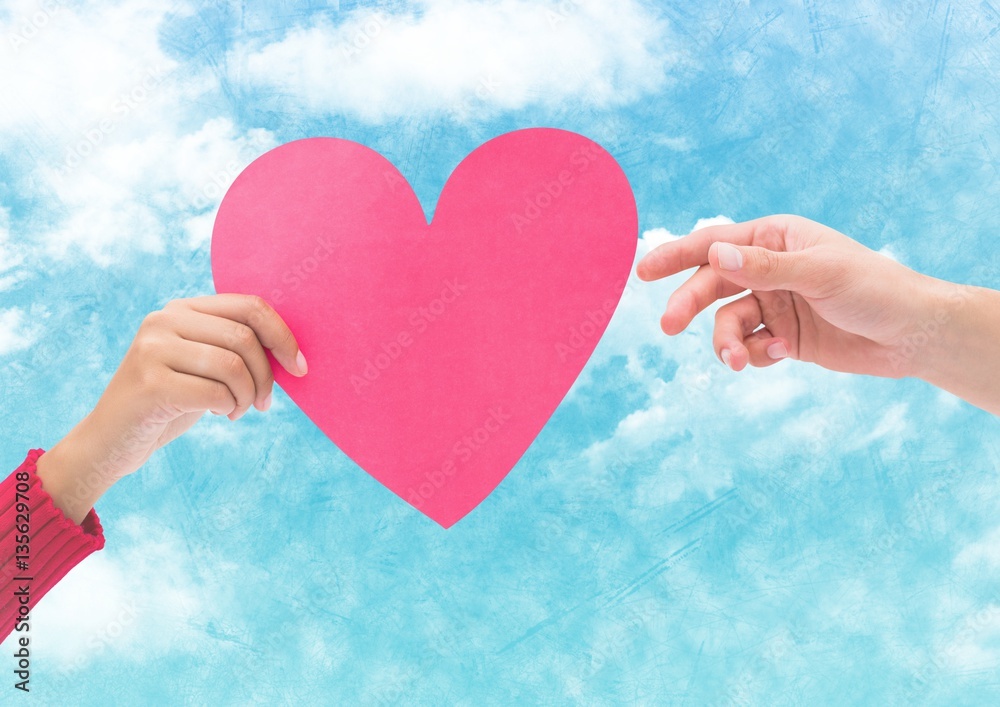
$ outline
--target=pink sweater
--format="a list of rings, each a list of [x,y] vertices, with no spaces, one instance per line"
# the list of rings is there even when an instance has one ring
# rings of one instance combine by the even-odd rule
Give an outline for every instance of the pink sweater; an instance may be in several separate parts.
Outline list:
[[[25,461],[0,484],[0,535],[4,539],[0,602],[0,640],[5,639],[13,630],[24,631],[30,623],[30,611],[48,591],[85,557],[104,547],[103,529],[93,508],[79,525],[68,518],[56,507],[36,474],[36,461],[45,451],[38,448],[29,452]]]

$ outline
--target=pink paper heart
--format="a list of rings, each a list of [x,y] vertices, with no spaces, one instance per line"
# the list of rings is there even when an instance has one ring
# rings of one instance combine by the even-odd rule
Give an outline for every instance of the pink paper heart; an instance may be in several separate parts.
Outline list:
[[[359,144],[335,138],[307,138],[272,149],[248,166],[233,183],[218,210],[212,242],[212,268],[217,291],[259,294],[269,301],[290,326],[309,362],[309,374],[299,380],[275,365],[275,380],[334,443],[374,478],[444,527],[450,527],[486,498],[519,460],[564,397],[596,346],[623,292],[634,259],[638,227],[635,200],[624,172],[607,152],[586,137],[557,129],[528,129],[505,134],[482,145],[462,161],[445,184],[430,226],[409,183],[385,157]]]

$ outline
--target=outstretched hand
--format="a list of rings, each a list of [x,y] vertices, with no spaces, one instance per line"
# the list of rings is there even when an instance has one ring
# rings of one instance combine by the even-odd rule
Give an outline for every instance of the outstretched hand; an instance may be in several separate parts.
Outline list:
[[[642,280],[656,280],[694,267],[698,270],[670,296],[660,324],[665,333],[673,335],[685,329],[695,316],[717,300],[751,291],[717,309],[714,344],[716,355],[736,372],[748,366],[769,366],[787,357],[818,364],[832,370],[898,378],[911,373],[906,354],[907,337],[913,333],[928,310],[934,281],[824,225],[796,216],[774,216],[738,224],[711,226],[655,248],[638,263],[637,274]]]

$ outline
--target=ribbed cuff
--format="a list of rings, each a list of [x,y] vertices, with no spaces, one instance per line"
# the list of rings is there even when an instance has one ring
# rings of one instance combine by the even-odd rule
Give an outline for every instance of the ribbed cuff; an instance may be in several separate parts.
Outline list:
[[[17,591],[27,587],[29,599],[27,605],[29,609],[75,566],[87,556],[104,547],[105,540],[102,527],[95,510],[91,509],[80,525],[76,524],[57,508],[37,475],[36,462],[45,450],[35,449],[29,452],[25,461],[0,484],[0,536],[4,537],[2,577],[0,584],[5,589],[0,599],[0,640],[12,631],[22,610]],[[26,519],[23,505],[18,513],[18,503],[26,504],[28,513]],[[23,543],[24,534],[27,524],[29,543]],[[23,565],[18,566],[18,556],[25,556]]]

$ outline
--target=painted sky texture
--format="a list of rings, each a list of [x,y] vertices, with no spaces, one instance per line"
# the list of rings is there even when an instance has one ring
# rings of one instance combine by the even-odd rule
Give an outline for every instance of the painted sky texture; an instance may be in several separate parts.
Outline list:
[[[652,285],[633,281],[590,363],[538,439],[492,496],[451,530],[443,531],[358,469],[279,391],[270,414],[203,421],[99,501],[108,546],[75,569],[34,612],[32,696],[39,704],[589,704],[964,704],[997,704],[1000,694],[1000,421],[920,382],[851,377],[792,362],[736,375],[719,364],[711,348],[711,312],[675,339],[661,335],[657,322],[675,279]],[[2,0],[0,10],[0,461],[12,470],[31,447],[50,447],[93,406],[145,314],[176,298],[212,292],[208,246],[215,210],[227,186],[250,160],[277,144],[317,134],[349,138],[379,150],[408,177],[429,214],[450,171],[477,145],[505,131],[542,124],[581,132],[619,159],[635,189],[640,218],[639,254],[708,218],[748,219],[786,211],[821,221],[918,270],[957,281],[1000,288],[1000,2],[694,2],[633,0],[344,2],[205,2]]]

